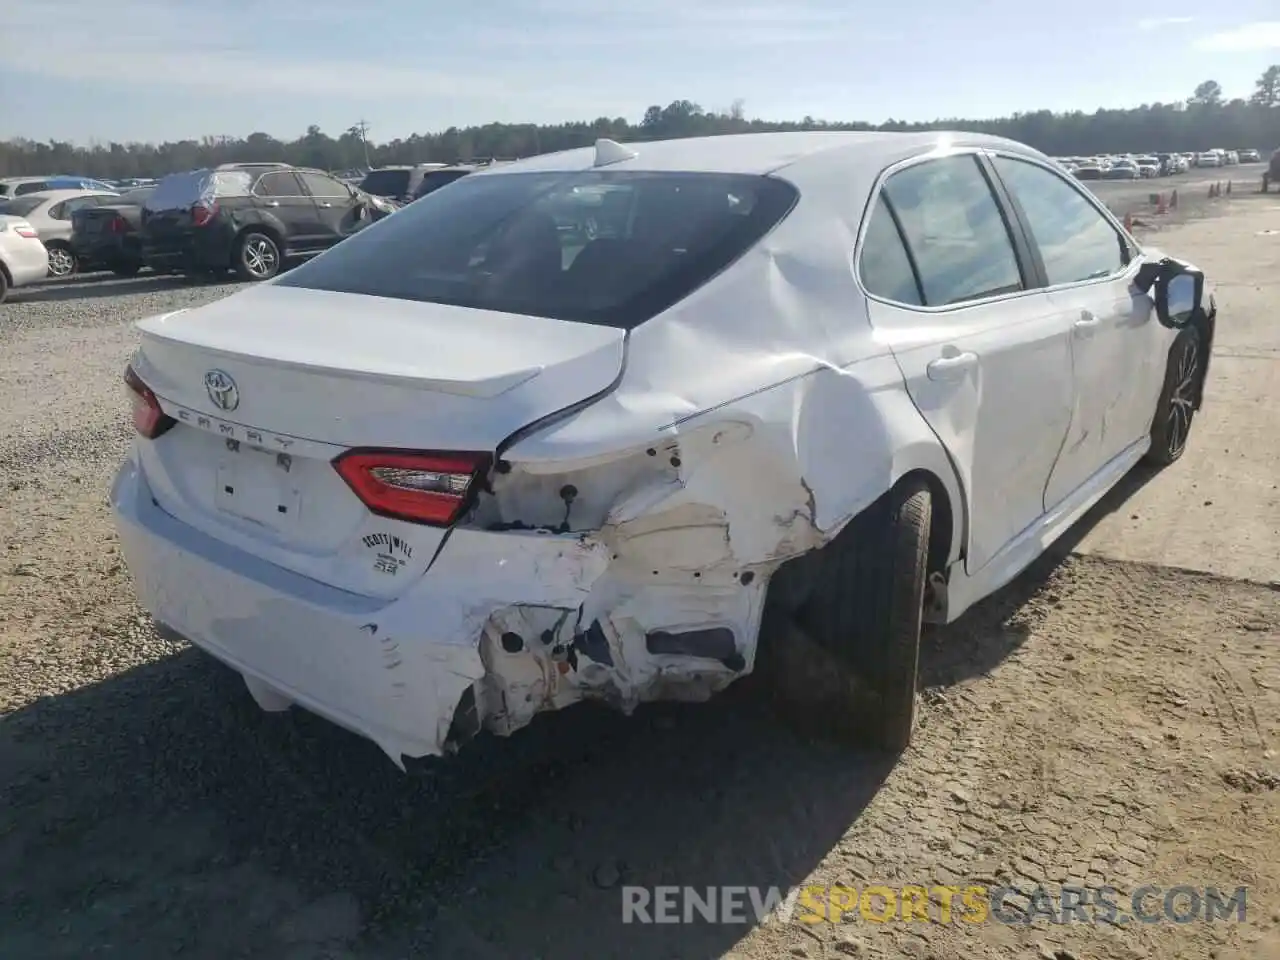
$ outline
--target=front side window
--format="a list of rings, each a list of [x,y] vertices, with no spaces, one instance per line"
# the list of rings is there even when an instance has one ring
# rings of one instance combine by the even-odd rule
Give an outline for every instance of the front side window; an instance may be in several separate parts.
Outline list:
[[[859,272],[865,289],[873,295],[903,304],[922,305],[923,299],[913,268],[897,226],[884,197],[880,195],[875,203],[864,238],[862,252],[859,259]]]
[[[351,192],[345,185],[333,178],[316,173],[302,172],[300,175],[308,191],[313,197],[330,199],[339,198],[347,199],[351,196]]]
[[[898,217],[905,238],[917,266],[926,305],[941,306],[1018,291],[1024,287],[1009,231],[990,187],[974,155],[959,155],[918,163],[888,177],[883,190]]]
[[[791,210],[797,195],[793,186],[775,178],[741,175],[592,171],[474,175],[409,205],[274,282],[282,285],[427,302],[631,328],[688,295],[742,255]]]
[[[1058,176],[1029,162],[997,155],[993,161],[1000,177],[1019,202],[1043,259],[1049,285],[1075,283],[1109,276],[1122,270],[1127,261],[1127,244],[1106,218],[1075,188]]]

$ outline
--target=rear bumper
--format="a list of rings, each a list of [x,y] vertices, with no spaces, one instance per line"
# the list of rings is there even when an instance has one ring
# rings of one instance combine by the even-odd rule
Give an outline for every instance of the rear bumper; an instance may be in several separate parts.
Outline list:
[[[121,466],[110,495],[122,549],[141,603],[164,628],[192,642],[242,674],[259,705],[273,711],[297,704],[375,742],[399,765],[403,758],[443,754],[455,733],[470,734],[482,726],[504,735],[527,724],[537,713],[588,698],[605,699],[626,710],[648,699],[703,700],[751,669],[765,582],[721,588],[624,586],[608,572],[610,550],[583,537],[456,530],[428,574],[391,602],[352,594],[288,571],[211,537],[174,518],[158,505],[133,455]],[[650,646],[651,633],[714,624],[736,639],[736,650],[721,660],[675,651]]]
[[[4,265],[15,287],[26,285],[44,279],[48,274],[48,254],[44,246],[37,241],[31,241],[16,248],[4,251],[3,259]]]
[[[112,265],[133,262],[142,262],[141,241],[135,236],[124,235],[89,239],[74,236],[71,243],[72,251],[82,263]]]

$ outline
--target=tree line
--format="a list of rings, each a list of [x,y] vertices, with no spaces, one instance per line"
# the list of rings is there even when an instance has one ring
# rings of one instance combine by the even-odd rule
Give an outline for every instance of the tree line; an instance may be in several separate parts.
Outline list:
[[[1218,148],[1252,148],[1267,152],[1280,145],[1280,64],[1264,71],[1251,98],[1226,99],[1217,81],[1203,81],[1185,102],[1144,104],[1135,108],[1057,113],[1043,110],[990,119],[941,119],[929,122],[837,122],[806,117],[788,122],[746,118],[741,101],[724,110],[707,110],[687,99],[649,108],[638,124],[621,117],[547,125],[496,123],[415,135],[378,144],[369,142],[363,125],[352,126],[334,138],[313,124],[300,138],[288,142],[259,131],[244,137],[214,136],[156,144],[111,142],[82,145],[64,141],[39,142],[27,139],[0,141],[0,176],[72,174],[103,178],[144,177],[235,161],[280,161],[329,170],[421,162],[458,162],[489,158],[517,158],[589,145],[599,137],[630,141],[769,131],[830,130],[916,131],[950,129],[995,134],[1023,142],[1054,156],[1106,153],[1196,151]]]

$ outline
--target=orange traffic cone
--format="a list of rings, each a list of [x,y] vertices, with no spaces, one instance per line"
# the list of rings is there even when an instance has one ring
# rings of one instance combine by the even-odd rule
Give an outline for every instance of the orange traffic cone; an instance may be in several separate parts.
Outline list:
[[[1229,180],[1227,183],[1226,192],[1226,196],[1230,196],[1232,192],[1232,182]]]
[[[1169,204],[1169,209],[1176,209],[1178,202],[1178,194],[1176,189],[1171,192]]]
[[[1167,206],[1164,194],[1162,193],[1158,195],[1156,213],[1159,214],[1163,214],[1167,213]]]
[[[1132,231],[1133,227],[1133,218],[1131,213],[1126,213],[1124,217],[1123,224],[1126,231]]]

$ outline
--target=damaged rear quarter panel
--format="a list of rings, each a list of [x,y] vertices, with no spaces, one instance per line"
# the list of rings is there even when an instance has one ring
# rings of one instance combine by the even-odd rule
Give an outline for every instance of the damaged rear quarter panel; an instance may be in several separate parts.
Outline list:
[[[501,606],[473,610],[473,623],[485,616],[480,649],[487,673],[478,695],[483,725],[502,733],[522,727],[539,711],[587,697],[607,699],[624,709],[656,698],[702,699],[752,669],[769,578],[782,561],[824,545],[853,517],[909,472],[925,470],[935,477],[956,509],[952,555],[962,541],[963,503],[948,457],[907,396],[896,360],[874,336],[850,262],[865,201],[878,170],[866,170],[862,193],[847,168],[821,167],[812,173],[826,197],[847,196],[847,210],[805,204],[805,179],[797,177],[802,200],[787,218],[739,261],[682,301],[629,333],[624,371],[614,390],[590,405],[519,438],[502,454],[506,471],[493,474],[491,492],[482,495],[464,529],[546,539],[572,555],[589,553],[599,562],[577,565],[579,603],[561,605],[549,584],[541,601],[532,584]],[[673,653],[671,641],[653,645],[645,638],[719,629],[732,633],[734,654],[719,660]],[[462,545],[454,537],[441,561]]]

